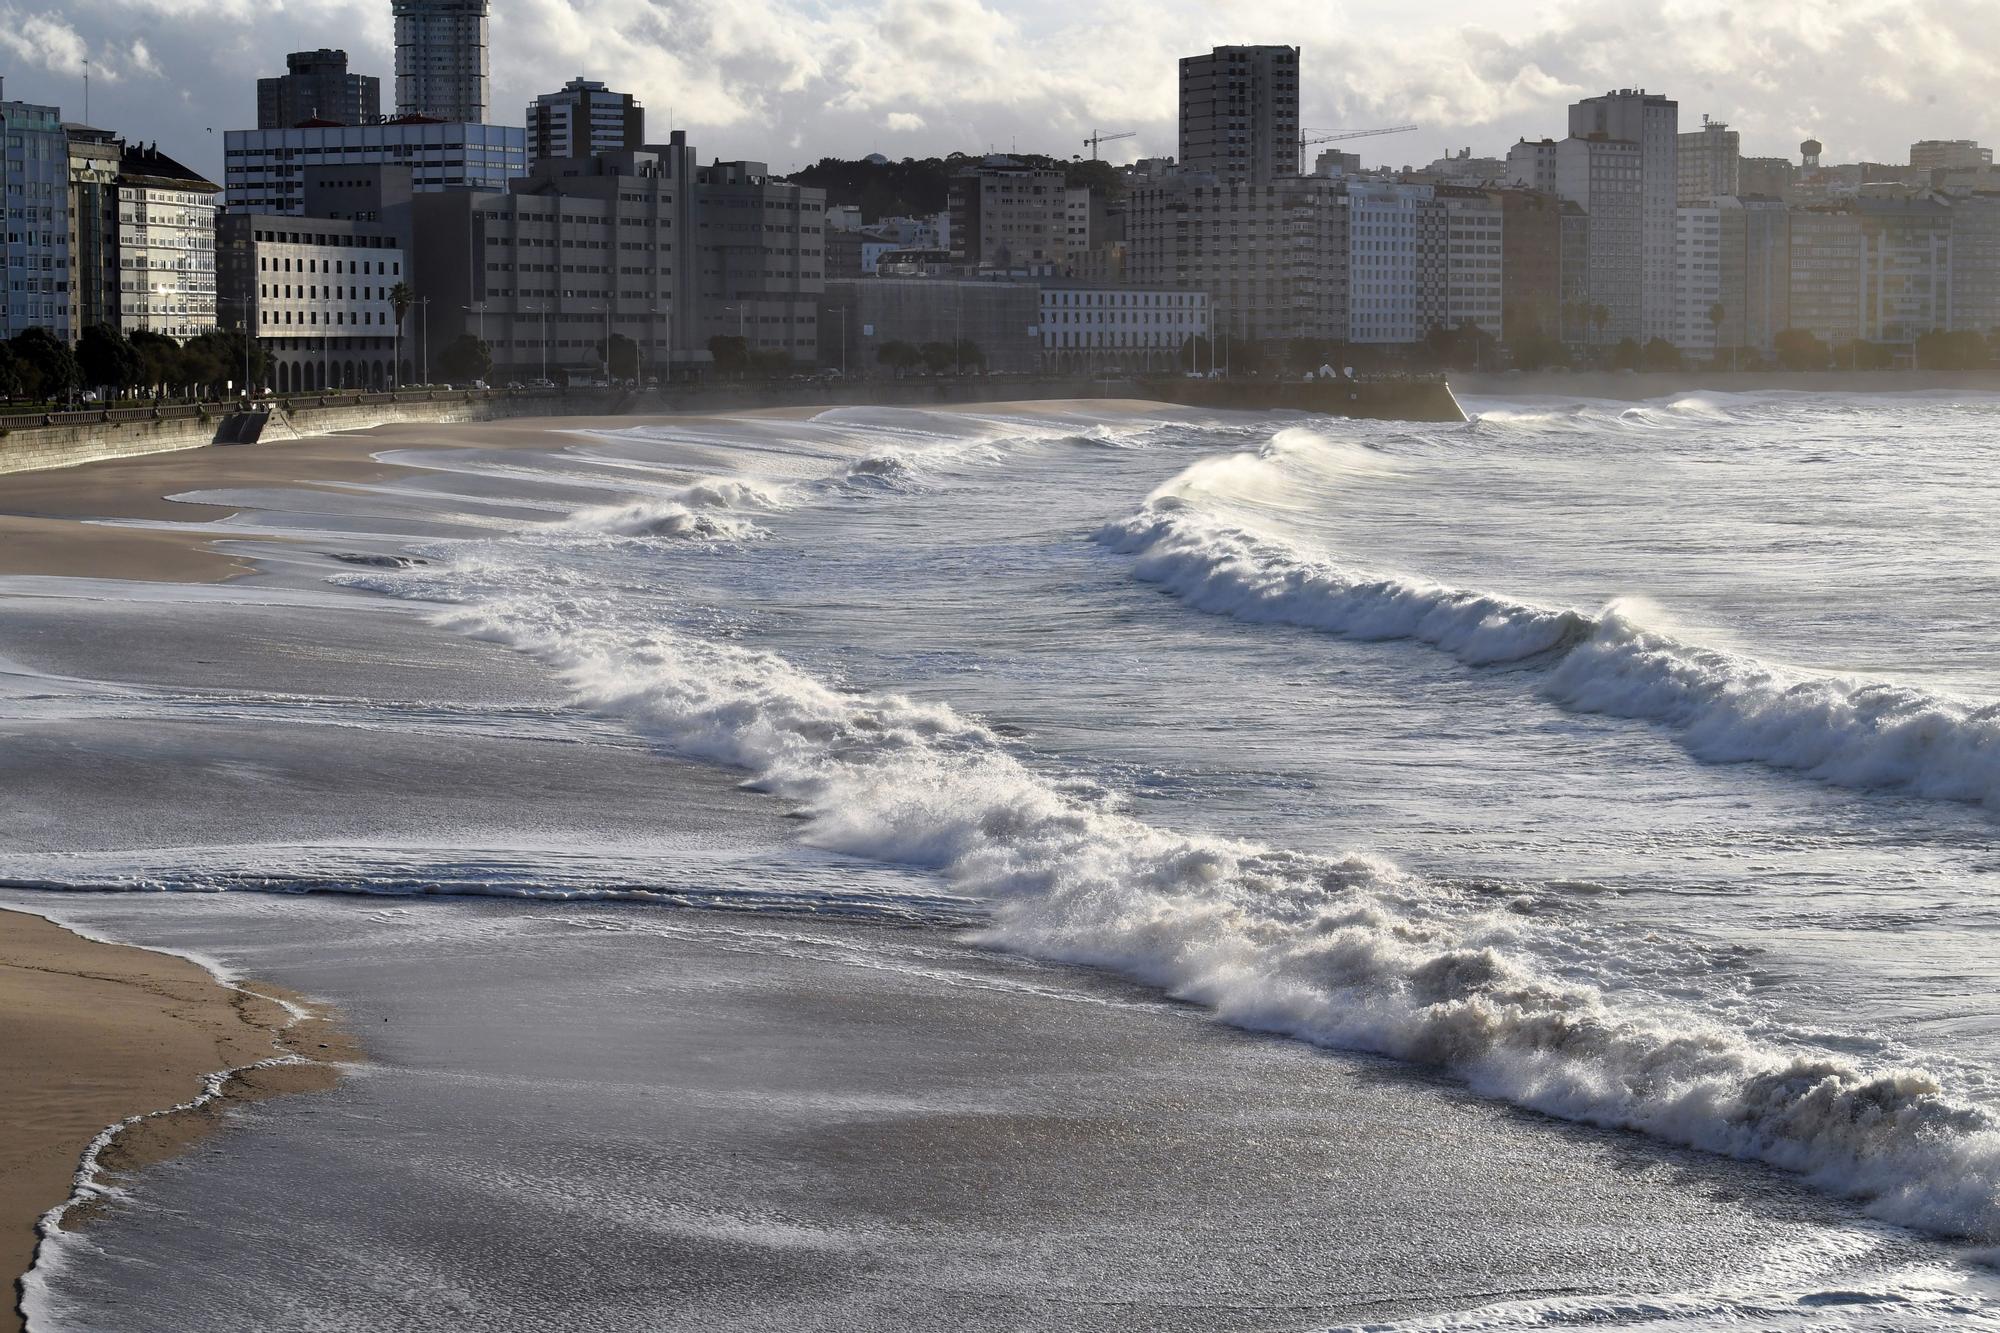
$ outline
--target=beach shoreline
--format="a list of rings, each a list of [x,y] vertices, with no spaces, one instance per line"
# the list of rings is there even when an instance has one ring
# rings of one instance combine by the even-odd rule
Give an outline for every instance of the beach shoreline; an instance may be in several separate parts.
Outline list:
[[[0,1260],[14,1285],[0,1329],[22,1329],[24,1282],[48,1228],[88,1226],[93,1184],[175,1156],[218,1125],[234,1103],[331,1086],[357,1052],[327,1012],[272,987],[248,983],[228,984],[188,959],[141,947],[93,940],[31,911],[0,910],[0,1005],[9,1038],[0,1044]]]

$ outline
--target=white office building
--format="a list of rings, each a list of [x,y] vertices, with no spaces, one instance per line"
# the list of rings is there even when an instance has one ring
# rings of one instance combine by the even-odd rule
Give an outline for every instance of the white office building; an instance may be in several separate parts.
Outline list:
[[[1681,206],[1677,209],[1676,274],[1676,332],[1671,341],[1684,353],[1704,357],[1711,357],[1716,346],[1717,329],[1711,318],[1712,309],[1722,303],[1722,211],[1714,203]]]
[[[1045,370],[1067,372],[1112,368],[1134,371],[1172,367],[1188,340],[1209,338],[1208,294],[1177,289],[1142,288],[1074,283],[1046,284],[1041,286],[1039,323]]]
[[[423,376],[426,347],[414,315],[409,330],[397,329],[390,292],[406,280],[404,252],[384,227],[344,220],[232,213],[221,220],[222,271],[231,299],[223,314],[226,326],[239,326],[239,309],[247,308],[249,323],[268,364],[268,386],[282,393],[332,388],[381,388]],[[399,331],[410,335],[400,357],[411,373],[397,375]]]
[[[225,134],[225,182],[230,210],[297,215],[303,211],[307,168],[319,166],[401,165],[410,168],[412,188],[419,194],[463,187],[504,192],[509,180],[527,175],[526,127],[417,119],[360,126],[309,126],[284,129],[231,131]]]
[[[1429,329],[1419,302],[1424,284],[1423,215],[1435,196],[1433,186],[1356,180],[1347,185],[1348,228],[1349,340],[1356,343],[1385,344],[1417,342]]]

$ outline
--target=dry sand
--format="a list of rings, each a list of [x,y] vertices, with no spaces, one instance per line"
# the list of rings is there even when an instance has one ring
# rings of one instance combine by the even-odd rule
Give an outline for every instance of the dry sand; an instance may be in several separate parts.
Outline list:
[[[0,1268],[17,1275],[30,1266],[40,1217],[70,1197],[81,1157],[93,1139],[110,1124],[183,1104],[201,1095],[208,1074],[290,1054],[304,1056],[305,1062],[248,1071],[228,1082],[222,1100],[198,1109],[151,1117],[123,1132],[100,1156],[106,1171],[127,1171],[171,1155],[215,1122],[230,1101],[328,1086],[337,1076],[337,1063],[355,1059],[353,1047],[320,1012],[296,1022],[272,987],[226,987],[196,964],[156,952],[88,940],[31,914],[0,911],[0,1169]],[[0,1328],[21,1328],[19,1312],[9,1300]],[[68,1226],[88,1222],[71,1213]]]

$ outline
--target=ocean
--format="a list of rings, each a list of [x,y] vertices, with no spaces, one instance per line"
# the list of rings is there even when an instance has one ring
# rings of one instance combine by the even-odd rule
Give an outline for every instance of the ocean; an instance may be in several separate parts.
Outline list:
[[[1699,394],[1649,402],[1471,399],[1469,424],[1442,426],[1071,404],[698,420],[569,434],[565,449],[401,450],[390,480],[193,495],[236,511],[219,528],[260,573],[216,587],[37,579],[0,580],[0,874],[6,901],[337,1001],[378,1061],[331,1093],[255,1105],[194,1154],[125,1183],[110,1214],[47,1245],[28,1298],[35,1328],[1857,1328],[2000,1327],[2000,920],[1993,821],[2000,806],[2000,482],[1988,460],[2000,396]]]

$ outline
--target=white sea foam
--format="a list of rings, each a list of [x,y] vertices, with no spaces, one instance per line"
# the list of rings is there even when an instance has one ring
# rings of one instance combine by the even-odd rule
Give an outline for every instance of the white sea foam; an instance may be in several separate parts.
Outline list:
[[[1211,500],[1252,498],[1283,486],[1284,450],[1268,449],[1199,462],[1156,491],[1137,514],[1099,530],[1099,543],[1136,559],[1133,572],[1203,611],[1247,621],[1285,624],[1365,640],[1411,639],[1435,646],[1474,666],[1518,662],[1547,655],[1552,665],[1537,685],[1543,696],[1569,709],[1664,724],[1697,758],[1716,763],[1758,762],[1854,789],[1886,789],[2000,807],[2000,704],[1979,704],[1892,683],[1795,670],[1691,642],[1644,620],[1638,603],[1616,602],[1596,613],[1537,605],[1491,592],[1455,588],[1414,577],[1361,571],[1221,513]]]
[[[944,706],[834,688],[773,655],[663,630],[637,633],[591,624],[540,592],[527,589],[445,612],[446,624],[527,651],[561,671],[581,700],[684,754],[751,770],[761,786],[802,807],[810,840],[826,850],[939,869],[953,891],[991,904],[988,942],[1037,956],[1112,967],[1246,1027],[1447,1068],[1484,1093],[1560,1116],[1796,1170],[1833,1193],[1867,1200],[1883,1217],[1944,1233],[2000,1240],[2000,1129],[1985,1112],[1950,1098],[1922,1069],[1870,1069],[1830,1056],[1760,1044],[1725,1026],[1656,1008],[1628,1010],[1597,989],[1556,978],[1537,964],[1521,933],[1540,927],[1374,860],[1303,855],[1236,840],[1182,835],[1067,796],[986,728]]]

